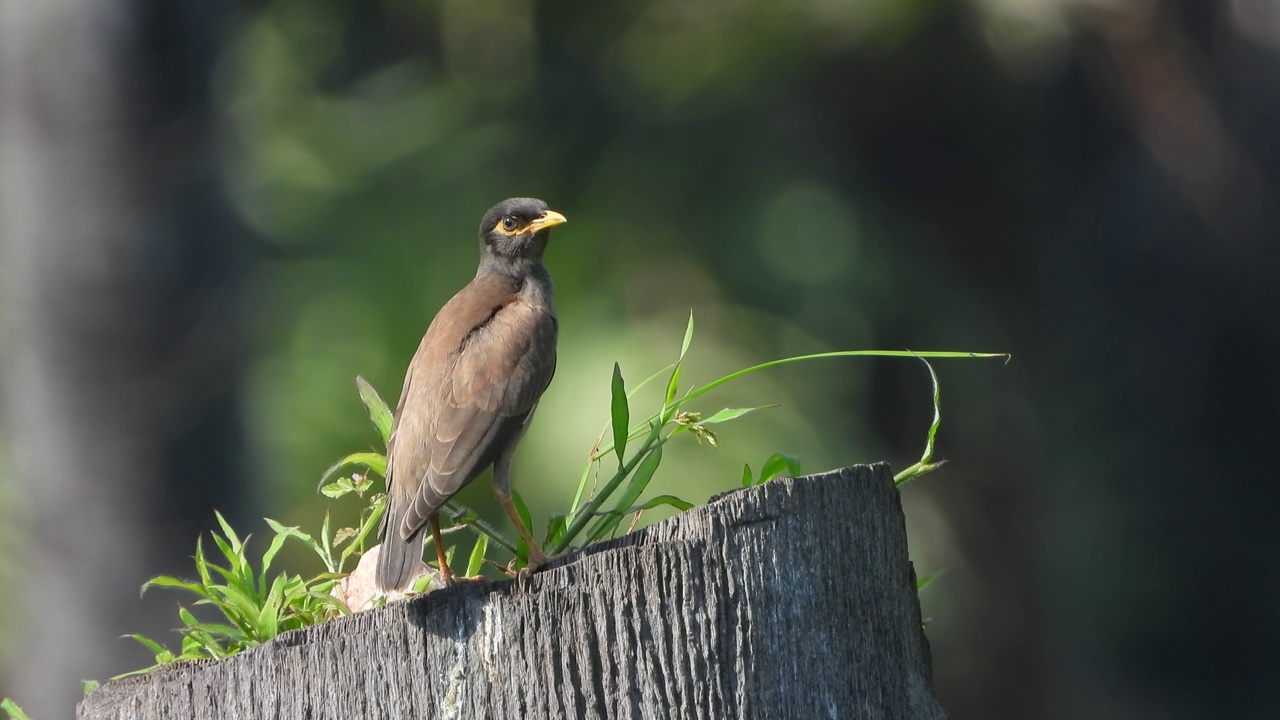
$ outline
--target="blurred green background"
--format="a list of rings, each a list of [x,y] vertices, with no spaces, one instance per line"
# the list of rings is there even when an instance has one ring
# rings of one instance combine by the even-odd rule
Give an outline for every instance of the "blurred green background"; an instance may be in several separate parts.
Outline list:
[[[684,377],[698,383],[782,355],[861,348],[1011,351],[1014,362],[939,361],[945,413],[938,448],[948,467],[903,491],[918,572],[949,571],[923,595],[939,698],[954,718],[1276,718],[1276,473],[1268,457],[1280,385],[1277,178],[1280,173],[1280,3],[1049,0],[625,0],[613,3],[433,0],[70,0],[5,4],[0,20],[0,500],[0,688],[38,717],[68,717],[82,678],[102,679],[150,662],[122,633],[159,634],[176,625],[175,596],[135,590],[155,573],[188,574],[193,543],[219,507],[242,529],[263,533],[262,515],[313,526],[324,506],[315,483],[334,458],[377,445],[352,384],[362,374],[394,405],[405,367],[432,315],[474,272],[480,214],[508,195],[539,196],[570,218],[548,249],[561,323],[559,372],[518,455],[514,478],[539,523],[566,507],[606,410],[613,361],[634,382],[674,359],[691,308],[698,328]],[[725,427],[718,450],[683,440],[670,450],[652,490],[704,501],[776,450],[800,456],[806,472],[886,459],[901,469],[918,458],[930,416],[928,377],[914,360],[833,360],[761,373],[708,397],[703,408],[784,403]],[[499,521],[485,477],[461,496]]]

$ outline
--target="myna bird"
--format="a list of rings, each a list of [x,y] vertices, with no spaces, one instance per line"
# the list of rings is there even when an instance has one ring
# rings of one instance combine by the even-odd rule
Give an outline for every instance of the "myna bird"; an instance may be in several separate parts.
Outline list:
[[[513,197],[486,211],[479,229],[481,257],[475,278],[447,302],[431,323],[408,367],[388,444],[387,461],[387,505],[380,529],[381,544],[376,577],[382,591],[403,590],[415,575],[421,561],[424,527],[430,523],[444,584],[455,579],[445,560],[437,513],[452,496],[492,464],[495,494],[529,548],[529,573],[547,561],[518,514],[510,495],[510,475],[513,453],[555,371],[558,324],[554,309],[551,277],[542,260],[551,228],[567,220],[538,199]]]

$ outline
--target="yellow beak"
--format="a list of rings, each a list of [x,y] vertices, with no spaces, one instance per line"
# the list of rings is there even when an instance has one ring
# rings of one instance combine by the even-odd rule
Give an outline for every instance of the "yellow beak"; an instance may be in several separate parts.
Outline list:
[[[564,215],[554,211],[548,210],[541,216],[534,220],[525,228],[525,232],[536,232],[568,222]]]

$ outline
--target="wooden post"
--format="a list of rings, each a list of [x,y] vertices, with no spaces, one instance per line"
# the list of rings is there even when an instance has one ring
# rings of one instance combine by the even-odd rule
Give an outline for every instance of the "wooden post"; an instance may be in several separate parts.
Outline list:
[[[922,720],[946,718],[931,689],[928,645],[924,637],[899,497],[887,464],[851,468],[727,493],[707,504],[620,539],[559,559],[520,590],[513,581],[463,585],[285,635],[226,661],[186,664],[102,686],[80,703],[79,720],[138,718],[335,718],[470,718],[573,719],[638,718],[721,720],[732,718],[895,718]]]

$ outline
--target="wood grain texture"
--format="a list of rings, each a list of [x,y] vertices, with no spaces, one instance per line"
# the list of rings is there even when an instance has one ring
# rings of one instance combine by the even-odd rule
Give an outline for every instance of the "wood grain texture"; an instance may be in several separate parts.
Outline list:
[[[926,720],[946,718],[931,689],[928,647],[924,637],[899,498],[887,464],[851,468],[727,493],[708,504],[625,537],[555,561],[521,590],[512,581],[459,586],[285,635],[226,661],[188,664],[102,686],[81,703],[77,717],[81,720],[140,718],[310,718],[510,718],[545,719],[656,718],[722,720],[733,718],[895,718]]]

